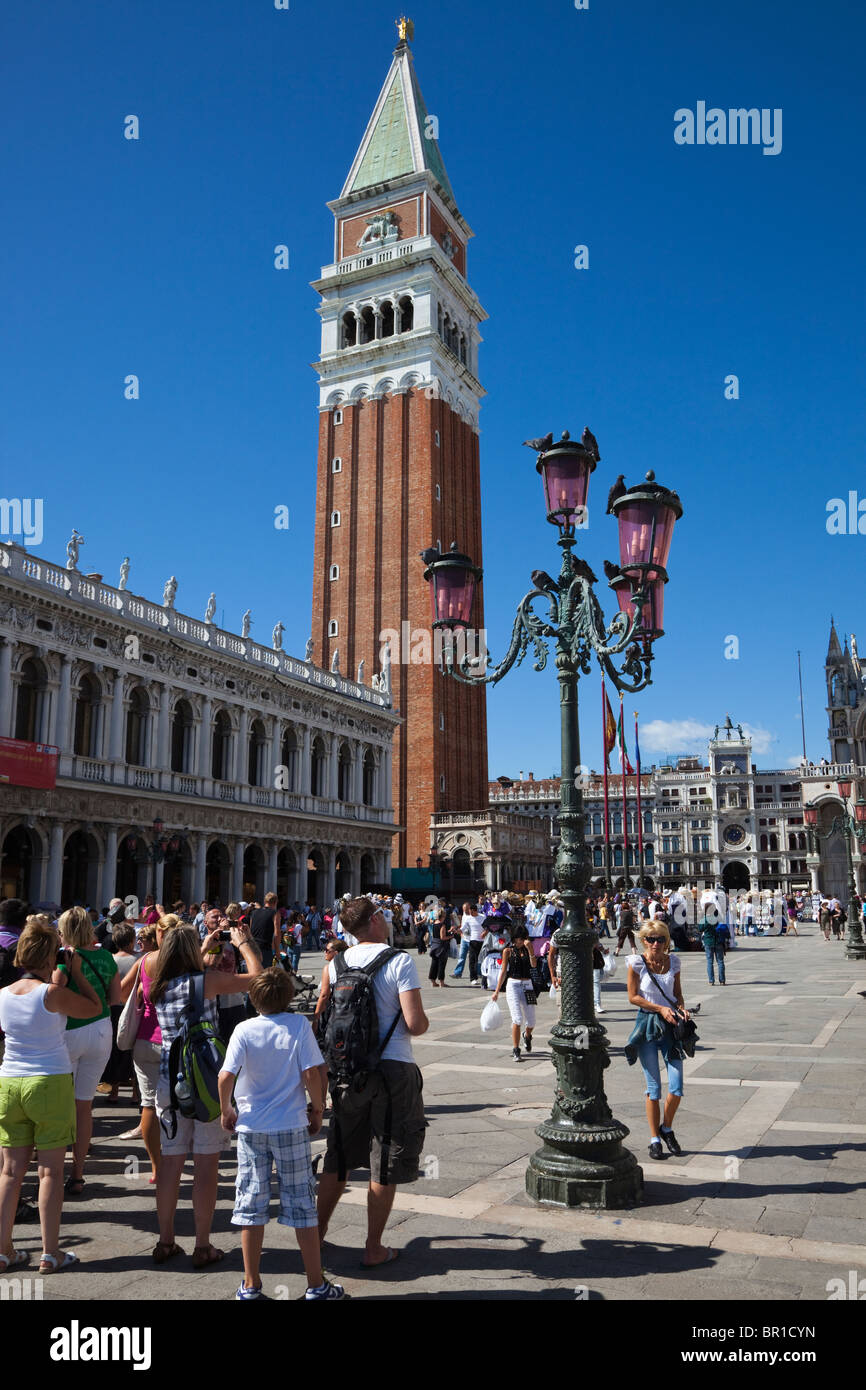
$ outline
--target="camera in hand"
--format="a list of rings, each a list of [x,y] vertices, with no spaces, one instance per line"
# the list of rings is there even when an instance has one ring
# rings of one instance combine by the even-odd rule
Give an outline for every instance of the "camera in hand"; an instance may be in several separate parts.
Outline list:
[[[222,930],[219,935],[221,941],[227,942],[231,940],[231,930]]]

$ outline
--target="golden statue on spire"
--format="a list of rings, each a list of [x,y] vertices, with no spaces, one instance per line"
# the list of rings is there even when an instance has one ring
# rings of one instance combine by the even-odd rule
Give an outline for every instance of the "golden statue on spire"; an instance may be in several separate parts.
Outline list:
[[[401,43],[405,43],[414,39],[414,25],[412,20],[402,15],[395,23],[398,30],[398,36]]]

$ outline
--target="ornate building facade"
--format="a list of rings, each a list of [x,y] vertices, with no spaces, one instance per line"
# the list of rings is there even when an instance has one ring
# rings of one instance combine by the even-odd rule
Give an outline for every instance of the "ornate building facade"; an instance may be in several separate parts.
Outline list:
[[[327,903],[340,893],[389,883],[393,821],[391,802],[391,744],[397,721],[384,680],[375,690],[282,652],[276,630],[273,649],[175,611],[170,580],[162,606],[78,571],[74,558],[64,570],[10,544],[1,544],[0,557],[0,737],[59,748],[56,786],[50,790],[5,783],[0,789],[0,896],[23,896],[34,902],[104,906],[112,896],[153,894],[158,901],[257,899],[272,888],[284,903],[308,898]]]
[[[431,813],[473,811],[486,806],[487,756],[485,691],[442,679],[430,651],[430,597],[418,554],[433,543],[456,544],[481,565],[481,523],[478,418],[482,389],[478,379],[479,325],[486,316],[467,279],[467,243],[472,234],[457,205],[436,141],[436,118],[427,115],[406,37],[402,37],[339,198],[328,205],[334,216],[334,256],[313,286],[320,296],[319,434],[312,626],[315,660],[328,669],[337,651],[344,670],[354,672],[362,661],[370,672],[390,658],[394,703],[404,721],[393,737],[393,802],[400,831],[395,843],[394,864],[409,866],[428,854]],[[484,629],[480,596],[475,621]]]
[[[720,884],[729,891],[810,889],[847,900],[847,859],[844,835],[831,826],[845,811],[836,783],[847,778],[853,782],[852,799],[866,794],[866,680],[860,670],[853,638],[853,655],[841,647],[833,629],[826,666],[830,745],[835,759],[780,769],[762,769],[754,765],[751,740],[728,718],[709,741],[707,758],[684,757],[641,774],[641,808],[646,886],[672,888],[688,883],[701,888]],[[636,778],[626,777],[626,819],[623,815],[621,774],[610,774],[608,781],[612,880],[616,888],[637,880],[639,870]],[[556,845],[559,807],[559,778],[536,781],[530,772],[528,779],[489,783],[490,808],[535,817],[548,826],[552,845]],[[605,857],[603,779],[592,771],[583,786],[586,839],[591,853],[596,888],[604,882]],[[866,865],[859,843],[852,837],[851,845],[858,891],[866,895]],[[819,839],[811,842],[804,814],[807,803],[817,806]]]

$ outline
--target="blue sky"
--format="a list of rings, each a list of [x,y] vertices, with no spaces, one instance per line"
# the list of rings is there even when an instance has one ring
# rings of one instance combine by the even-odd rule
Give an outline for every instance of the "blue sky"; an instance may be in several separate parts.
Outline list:
[[[724,6],[592,0],[586,12],[562,2],[460,4],[413,4],[415,64],[456,197],[472,228],[468,277],[489,314],[480,355],[486,617],[492,658],[502,654],[531,569],[557,565],[526,436],[590,425],[601,446],[583,552],[596,570],[616,553],[616,525],[602,514],[608,485],[620,471],[634,482],[650,467],[682,496],[653,687],[625,702],[642,715],[644,760],[693,747],[726,712],[755,730],[760,765],[784,766],[801,751],[795,649],[803,651],[808,754],[827,752],[823,666],[831,611],[841,632],[857,631],[866,537],[826,533],[827,502],[866,485],[864,470],[862,85],[863,13],[850,4],[736,0]],[[263,0],[70,5],[50,0],[6,15],[0,106],[4,200],[2,495],[45,498],[43,555],[61,560],[73,524],[86,536],[80,564],[115,581],[122,555],[132,555],[131,588],[159,599],[169,572],[179,576],[178,608],[202,616],[211,588],[230,629],[250,606],[260,641],[281,617],[287,650],[302,654],[309,628],[317,423],[315,372],[320,329],[310,282],[331,258],[332,220],[324,203],[338,194],[392,57],[395,5],[292,2],[287,12]],[[552,670],[537,676],[528,664],[488,694],[490,774],[559,770],[558,702]],[[674,143],[674,112],[698,105],[782,109],[783,150]],[[583,761],[600,766],[598,677],[583,681]],[[288,243],[292,269],[274,271],[273,246]],[[273,529],[274,506],[290,507],[290,531]],[[141,139],[123,139],[124,116],[140,117]],[[140,376],[141,399],[124,400],[126,374]],[[575,245],[589,246],[589,269],[574,269]],[[737,374],[740,399],[725,400],[724,379]],[[727,636],[739,638],[739,659],[724,659]]]

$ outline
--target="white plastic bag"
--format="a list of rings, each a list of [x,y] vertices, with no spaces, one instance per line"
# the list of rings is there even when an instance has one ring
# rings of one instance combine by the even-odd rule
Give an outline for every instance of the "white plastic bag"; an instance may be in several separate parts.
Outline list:
[[[503,1022],[503,1017],[498,1002],[491,999],[486,1004],[482,1012],[480,1020],[481,1030],[486,1033],[493,1031],[501,1026]]]
[[[606,976],[612,976],[616,973],[617,964],[616,960],[612,954],[605,955],[603,970]]]
[[[557,1006],[559,1002],[559,994],[554,984],[552,984],[548,992],[549,999],[554,1006]]]

